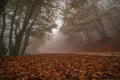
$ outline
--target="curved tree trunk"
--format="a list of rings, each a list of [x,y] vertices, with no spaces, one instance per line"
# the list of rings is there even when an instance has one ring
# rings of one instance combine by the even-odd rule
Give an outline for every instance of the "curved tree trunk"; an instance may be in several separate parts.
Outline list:
[[[32,22],[31,23],[31,24],[28,29],[27,28],[26,34],[23,41],[23,46],[21,47],[20,54],[22,57],[25,53],[25,51],[27,47],[30,35],[30,34],[32,30],[32,26],[33,28],[34,23],[36,20],[39,13],[39,9],[35,16]]]

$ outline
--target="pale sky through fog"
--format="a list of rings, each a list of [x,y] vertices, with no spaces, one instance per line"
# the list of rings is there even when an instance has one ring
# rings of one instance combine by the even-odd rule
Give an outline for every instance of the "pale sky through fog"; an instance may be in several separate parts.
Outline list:
[[[62,16],[60,13],[61,13],[61,10],[59,10],[57,11],[55,16],[57,16],[57,19],[55,19],[55,23],[57,24],[57,28],[52,29],[52,34],[51,38],[52,36],[51,40],[47,41],[44,45],[45,46],[40,46],[39,51],[41,53],[43,53],[48,52],[46,53],[50,52],[54,53],[55,52],[64,52],[65,51],[64,48],[65,50],[68,46],[67,42],[65,41],[65,37],[62,33],[61,31],[60,33],[60,28],[61,28],[63,23]],[[60,6],[62,9],[65,8],[65,3],[61,2],[60,1]]]
[[[45,52],[49,53],[47,52],[53,52],[51,53],[58,52],[64,52],[64,49],[68,46],[66,41],[65,40],[65,36],[61,33],[63,32],[59,32],[61,31],[59,30],[61,26],[62,28],[62,20],[58,19],[56,20],[57,28],[54,28],[52,31],[52,36],[51,40],[47,41],[44,46],[40,46],[39,52],[41,53]]]

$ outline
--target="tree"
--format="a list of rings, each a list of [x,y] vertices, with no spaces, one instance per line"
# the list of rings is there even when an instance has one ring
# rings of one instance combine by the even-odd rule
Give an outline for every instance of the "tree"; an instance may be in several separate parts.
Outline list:
[[[0,35],[0,55],[6,55],[7,51],[7,49],[4,42],[4,36],[6,35],[4,35],[6,27],[6,13],[4,9],[2,16],[2,27]]]
[[[54,26],[55,22],[53,21],[53,17],[49,16],[51,15],[54,15],[53,11],[55,11],[56,6],[53,5],[55,5],[55,1],[53,4],[53,0],[51,1],[45,0],[47,1],[37,0],[16,0],[18,1],[14,0],[10,0],[10,1],[7,6],[6,10],[7,14],[5,15],[7,15],[6,20],[7,22],[5,23],[5,16],[3,19],[4,24],[2,24],[1,31],[2,31],[1,36],[2,34],[1,38],[2,37],[1,39],[3,39],[5,33],[6,35],[7,33],[6,39],[5,48],[8,49],[8,55],[16,56],[20,55],[24,55],[29,39],[29,38],[31,35],[33,29],[37,29],[36,26],[39,28],[42,28],[40,32],[45,34],[53,28],[56,26]],[[47,36],[43,34],[41,35],[39,36]],[[2,45],[0,49],[2,49],[4,48]],[[1,44],[2,44],[3,40],[1,40]],[[47,24],[43,22],[48,22]],[[7,54],[6,51],[5,54]],[[52,25],[51,23],[52,21]],[[7,24],[8,24],[7,26],[6,24]],[[6,26],[5,28],[5,24]],[[5,51],[4,49],[3,51]],[[42,22],[44,23],[41,23]],[[36,31],[35,32],[36,34]]]
[[[71,3],[67,6],[66,11],[67,9],[66,13],[63,26],[62,29],[62,30],[64,34],[69,36],[74,35],[75,35],[81,32],[87,35],[86,36],[86,37],[90,42],[93,41],[93,36],[92,38],[93,34],[92,36],[91,33],[97,31],[97,35],[98,33],[99,35],[100,36],[102,40],[104,40],[108,39],[108,36],[104,26],[104,22],[103,24],[102,19],[104,12],[101,11],[98,7],[99,7],[98,4],[99,1],[95,0],[94,1],[92,0],[71,0]],[[76,38],[78,37],[74,38],[72,39],[78,39]]]
[[[0,16],[2,12],[4,12],[6,6],[9,0],[1,0],[0,5]]]

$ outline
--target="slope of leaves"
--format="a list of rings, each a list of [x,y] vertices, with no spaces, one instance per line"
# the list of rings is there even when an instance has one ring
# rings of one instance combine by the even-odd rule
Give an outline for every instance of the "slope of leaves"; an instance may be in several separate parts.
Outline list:
[[[71,54],[39,54],[41,55],[36,55],[20,57],[16,57],[6,56],[0,57],[0,80],[119,80],[120,78],[120,63],[119,65],[120,57],[118,56],[107,56],[89,55]]]

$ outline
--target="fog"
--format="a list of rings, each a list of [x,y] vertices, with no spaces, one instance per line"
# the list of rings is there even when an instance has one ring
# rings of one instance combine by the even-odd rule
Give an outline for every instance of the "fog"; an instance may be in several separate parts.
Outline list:
[[[48,53],[60,53],[67,52],[65,53],[74,52],[79,52],[86,51],[84,52],[95,51],[117,51],[119,50],[119,46],[118,48],[113,48],[116,46],[118,46],[119,42],[119,28],[118,28],[120,20],[119,13],[120,13],[119,8],[120,10],[120,6],[117,2],[117,4],[113,1],[101,0],[103,1],[99,1],[93,2],[95,1],[90,1],[90,3],[83,5],[85,3],[80,3],[81,5],[76,5],[78,4],[74,0],[70,6],[71,2],[68,1],[67,4],[64,2],[59,1],[60,5],[58,6],[62,9],[58,9],[55,13],[55,17],[57,18],[54,18],[55,23],[57,26],[51,30],[50,37],[50,39],[46,40],[43,45],[39,44],[39,40],[37,41],[36,42],[37,50],[33,48],[33,52],[31,50],[32,47],[28,49],[27,51],[29,51],[26,53]],[[83,8],[80,8],[81,7]],[[65,10],[62,10],[63,9]]]
[[[44,45],[39,47],[39,53],[57,53],[55,52],[59,53],[66,52],[65,49],[67,49],[68,45],[69,46],[67,42],[65,41],[65,37],[61,31],[60,32],[60,28],[61,28],[63,23],[62,20],[58,19],[59,20],[56,20],[57,27],[58,28],[52,29],[52,34],[51,32],[52,36],[51,34],[51,39],[44,44]]]
[[[120,41],[120,1],[118,0],[51,0],[53,1],[45,0],[29,0],[31,1],[25,0],[25,2],[20,0],[17,1],[13,0],[9,1],[11,2],[5,2],[9,4],[5,5],[4,5],[3,9],[0,10],[0,32],[0,47],[1,55],[13,55],[15,56],[29,54],[50,53],[61,53],[80,52],[109,51],[120,51],[120,45],[119,47]]]

